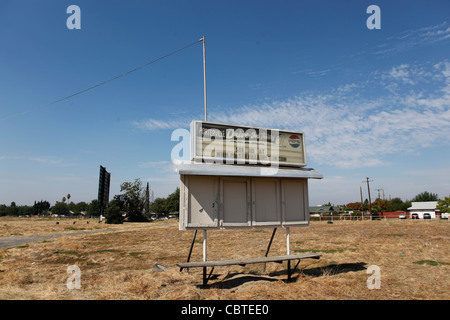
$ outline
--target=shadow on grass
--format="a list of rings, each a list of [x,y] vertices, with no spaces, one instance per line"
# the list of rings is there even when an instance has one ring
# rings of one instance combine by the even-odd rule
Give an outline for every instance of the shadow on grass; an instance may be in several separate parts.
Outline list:
[[[218,282],[205,285],[198,285],[197,288],[208,289],[216,288],[219,289],[231,289],[242,285],[246,283],[260,281],[275,282],[273,281],[295,282],[300,278],[299,273],[303,275],[313,277],[330,276],[350,272],[367,270],[365,262],[359,262],[355,263],[333,264],[319,267],[307,269],[297,269],[288,281],[287,276],[287,269],[272,272],[267,275],[252,275],[241,273],[232,273],[225,276],[223,280]],[[216,274],[211,276],[210,280],[214,280],[220,277]],[[283,279],[273,278],[279,276],[286,277]]]
[[[205,289],[214,289],[212,288],[221,289],[230,289],[238,287],[246,283],[260,281],[265,281],[269,282],[278,281],[278,279],[271,278],[270,276],[252,275],[240,273],[234,273],[226,275],[224,279],[215,283],[204,285],[197,285],[198,288]],[[214,275],[209,279],[212,280],[217,279],[220,275]]]
[[[358,262],[356,263],[333,264],[330,264],[325,266],[301,270],[302,273],[307,276],[318,277],[326,275],[335,275],[343,273],[359,271],[366,270],[366,263],[362,262]]]

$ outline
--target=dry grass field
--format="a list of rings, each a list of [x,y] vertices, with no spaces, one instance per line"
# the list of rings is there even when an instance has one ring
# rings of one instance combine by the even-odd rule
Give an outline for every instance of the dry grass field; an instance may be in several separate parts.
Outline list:
[[[303,260],[290,282],[286,282],[286,264],[269,263],[264,273],[262,264],[242,266],[217,267],[207,286],[202,286],[202,268],[180,271],[174,263],[186,261],[193,231],[179,231],[177,221],[109,226],[92,221],[88,224],[80,220],[74,225],[72,220],[61,221],[58,226],[53,220],[30,218],[15,219],[2,217],[0,221],[0,237],[14,237],[63,233],[67,235],[54,239],[46,239],[10,248],[0,249],[0,299],[72,300],[83,299],[95,300],[126,299],[132,300],[151,299],[177,300],[181,299],[274,300],[318,299],[322,300],[359,299],[368,300],[391,299],[450,300],[449,280],[450,262],[450,223],[446,221],[362,221],[312,222],[309,228],[291,228],[291,254],[314,252],[322,253],[321,260]],[[218,260],[263,257],[272,232],[271,228],[245,230],[217,230],[208,232],[208,260]],[[285,229],[278,229],[269,256],[286,254]],[[76,264],[80,269],[81,288],[69,290],[66,283],[69,275],[66,268]],[[380,289],[368,289],[367,281],[371,274],[366,273],[369,265],[376,265],[381,269]],[[199,232],[190,261],[202,261],[202,233]],[[99,232],[90,234],[70,235],[82,228],[86,231],[118,229],[112,232]],[[156,263],[167,267],[168,271],[158,272],[151,269]]]

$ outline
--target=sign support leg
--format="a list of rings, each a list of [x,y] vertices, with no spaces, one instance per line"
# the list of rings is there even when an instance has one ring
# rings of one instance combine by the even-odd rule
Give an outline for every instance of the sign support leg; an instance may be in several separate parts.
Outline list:
[[[203,230],[203,262],[206,262],[207,260],[207,231],[205,230]],[[203,267],[203,284],[206,285],[207,281],[206,273],[207,271],[207,267]]]
[[[287,255],[290,255],[290,229],[288,226],[286,229],[286,239],[287,251]]]
[[[286,238],[287,254],[289,257],[290,253],[290,229],[288,226],[286,229]],[[290,280],[290,274],[291,276],[290,267],[290,260],[287,261],[288,273],[288,280]]]
[[[196,237],[197,233],[197,230],[195,230],[194,233],[193,238],[191,243],[189,252],[188,257],[186,262],[189,262],[191,257],[192,252]],[[183,269],[181,266],[180,271],[180,273]],[[189,271],[189,268],[188,269]]]
[[[206,262],[207,260],[207,231],[205,230],[203,230],[203,262]]]
[[[267,257],[272,243],[274,237],[277,230],[277,228],[274,228],[273,232],[268,245],[265,255],[265,257]],[[264,263],[263,272],[265,272],[266,268],[266,263]]]

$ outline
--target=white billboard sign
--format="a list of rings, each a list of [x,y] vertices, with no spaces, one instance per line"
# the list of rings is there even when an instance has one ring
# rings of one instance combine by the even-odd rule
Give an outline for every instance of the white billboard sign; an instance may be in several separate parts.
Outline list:
[[[303,133],[292,131],[283,131],[274,129],[255,127],[230,125],[219,123],[199,121],[192,121],[191,126],[191,158],[196,162],[231,164],[260,165],[266,165],[275,163],[279,166],[300,167],[306,166],[306,161],[304,137]]]

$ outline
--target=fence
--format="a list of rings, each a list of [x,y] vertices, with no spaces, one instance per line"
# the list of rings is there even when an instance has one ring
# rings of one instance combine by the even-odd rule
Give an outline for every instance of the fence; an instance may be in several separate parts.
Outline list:
[[[399,219],[403,214],[404,218],[409,217],[409,213],[401,211],[395,212],[382,212],[378,213],[361,215],[361,213],[353,214],[310,214],[310,221],[355,221],[370,220],[374,220],[392,218]]]

